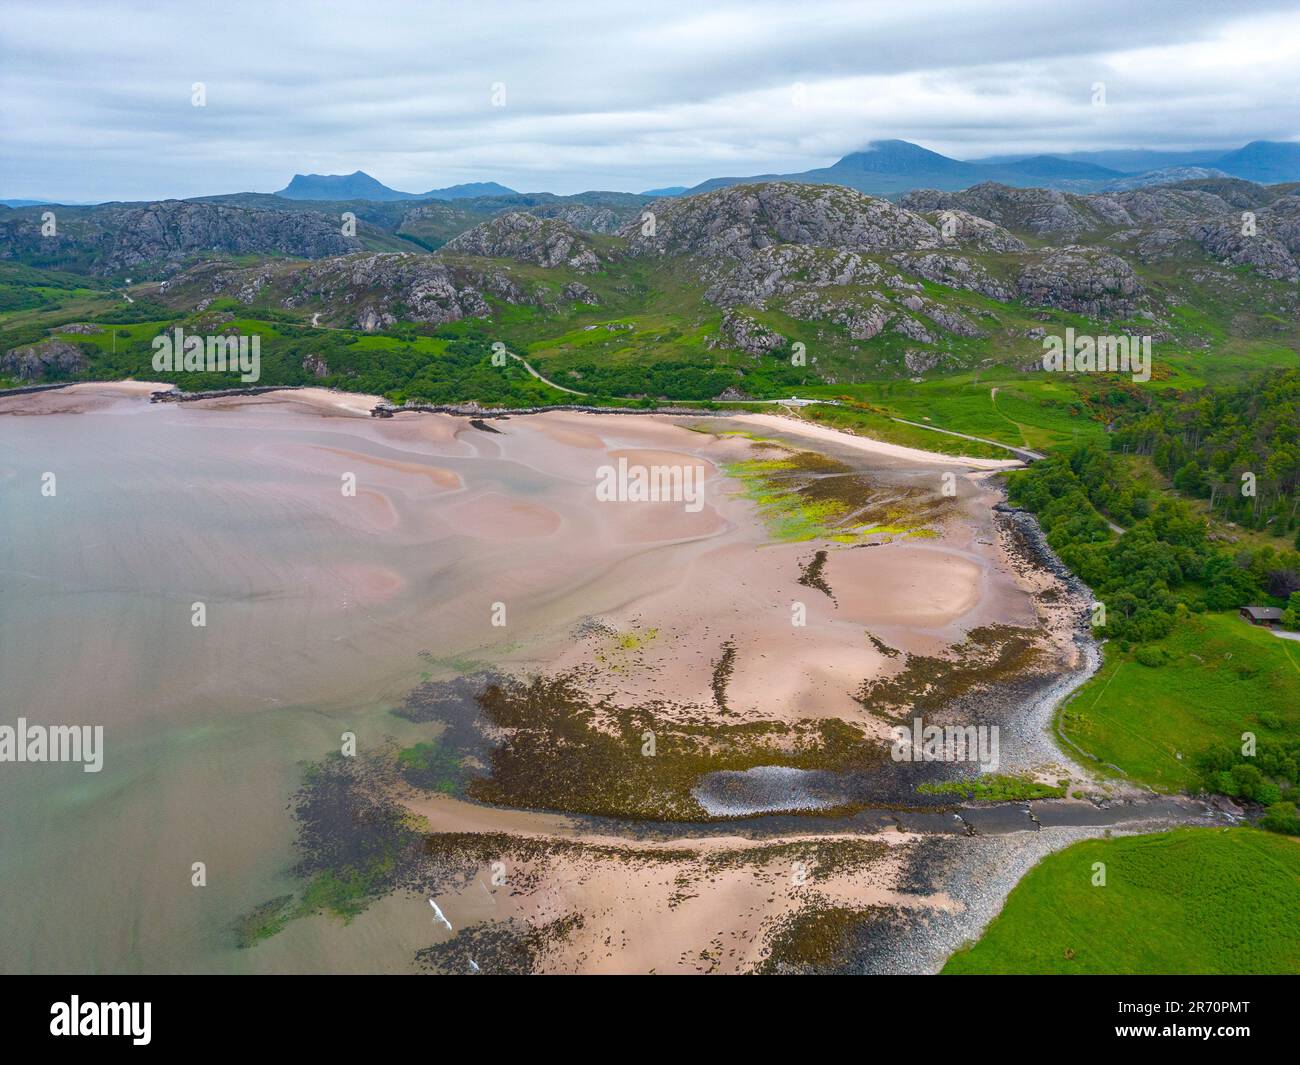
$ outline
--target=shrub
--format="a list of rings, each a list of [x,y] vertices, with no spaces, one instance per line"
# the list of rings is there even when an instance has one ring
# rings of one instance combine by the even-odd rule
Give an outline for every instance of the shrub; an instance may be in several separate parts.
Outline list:
[[[1141,664],[1148,667],[1157,667],[1166,665],[1169,661],[1169,655],[1164,649],[1154,646],[1141,646],[1137,651],[1135,655],[1136,660]]]
[[[1258,824],[1267,830],[1284,834],[1300,836],[1300,816],[1295,803],[1287,801],[1280,801],[1270,805]]]

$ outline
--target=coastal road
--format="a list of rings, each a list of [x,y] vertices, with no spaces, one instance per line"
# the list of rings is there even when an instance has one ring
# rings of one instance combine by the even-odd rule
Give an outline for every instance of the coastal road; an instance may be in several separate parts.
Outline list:
[[[507,350],[506,353],[513,359],[520,362],[531,376],[545,384],[559,391],[569,394],[587,398],[589,394],[559,385],[543,375],[534,368],[522,357]]]
[[[942,428],[929,424],[891,416],[892,420],[905,424],[981,443],[1009,451],[1024,461],[1029,462],[1040,460],[1047,457],[1043,454],[1026,448],[1017,447],[993,440]]]
[[[753,400],[703,400],[695,399],[677,401],[684,403],[702,403],[711,402],[723,404],[771,404],[797,407],[817,403],[824,403],[830,405],[839,405],[837,401],[800,399],[793,396],[787,399]],[[540,373],[523,357],[507,349],[506,354],[520,363],[532,377],[553,388],[571,395],[590,398],[590,394],[562,386]]]

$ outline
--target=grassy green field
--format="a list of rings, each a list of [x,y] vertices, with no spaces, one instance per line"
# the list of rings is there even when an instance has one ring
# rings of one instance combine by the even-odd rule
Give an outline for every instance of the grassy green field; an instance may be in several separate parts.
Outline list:
[[[1100,761],[1094,768],[1106,774],[1108,764],[1118,765],[1130,778],[1165,792],[1197,787],[1193,755],[1216,742],[1239,743],[1242,732],[1253,731],[1262,741],[1293,736],[1300,727],[1300,643],[1281,639],[1243,621],[1234,613],[1194,615],[1176,627],[1170,636],[1147,645],[1166,652],[1167,664],[1147,667],[1113,643],[1106,644],[1104,667],[1059,710],[1059,724],[1066,736]]]
[[[1104,426],[1088,409],[1073,380],[1042,373],[1022,373],[1004,366],[988,370],[917,381],[903,380],[881,381],[845,386],[818,386],[807,390],[810,397],[844,397],[870,405],[892,415],[1017,446],[1041,449],[1104,438]]]
[[[1183,829],[1152,835],[1083,841],[1044,859],[1011,891],[1004,908],[977,943],[953,954],[941,972],[948,974],[1233,974],[1300,972],[1300,841],[1246,828]],[[1105,863],[1105,886],[1093,886],[1096,862]]]

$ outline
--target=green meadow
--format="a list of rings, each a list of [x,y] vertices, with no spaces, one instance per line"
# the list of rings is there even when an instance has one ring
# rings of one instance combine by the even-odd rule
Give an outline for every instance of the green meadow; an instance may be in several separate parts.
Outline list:
[[[1300,729],[1300,642],[1285,640],[1242,620],[1235,612],[1192,615],[1176,625],[1170,635],[1125,652],[1113,640],[1106,645],[1104,667],[1058,710],[1058,726],[1063,734],[1098,761],[1089,768],[1113,776],[1117,765],[1128,778],[1161,791],[1195,790],[1198,786],[1194,756],[1214,743],[1240,744],[1243,731],[1255,733],[1261,743],[1295,736]],[[1139,656],[1163,664],[1144,665]]]
[[[1001,442],[1012,446],[1044,449],[1104,438],[1104,426],[1076,387],[1080,382],[1039,372],[1025,374],[1002,366],[991,370],[920,380],[888,380],[845,386],[818,386],[807,391],[811,397],[838,398],[866,405],[884,414]]]
[[[944,974],[1264,974],[1300,972],[1300,841],[1248,828],[1197,828],[1148,835],[1082,841],[1041,861],[1012,890],[1001,914],[992,921],[978,942],[954,953],[942,970]],[[1096,887],[1097,863],[1104,864],[1105,885]]]

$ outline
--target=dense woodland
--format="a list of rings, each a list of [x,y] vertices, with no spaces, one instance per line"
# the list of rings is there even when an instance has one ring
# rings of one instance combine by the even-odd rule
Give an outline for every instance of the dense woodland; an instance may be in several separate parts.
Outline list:
[[[1297,620],[1291,598],[1300,588],[1300,533],[1296,514],[1300,474],[1300,370],[1270,372],[1245,385],[1152,397],[1147,408],[1119,416],[1109,437],[1109,450],[1092,444],[1050,457],[1011,479],[1010,499],[1036,513],[1052,546],[1106,605],[1106,634],[1134,642],[1156,639],[1169,633],[1179,611],[1225,610],[1251,603],[1271,603],[1288,609],[1288,621]],[[1135,477],[1128,455],[1147,455],[1179,495],[1208,500],[1216,518],[1279,537],[1278,546],[1248,547],[1210,539],[1206,520],[1183,501]],[[1110,523],[1126,531],[1116,535]]]
[[[1036,513],[1050,543],[1065,564],[1088,585],[1107,610],[1103,634],[1128,642],[1155,640],[1169,633],[1181,613],[1229,609],[1265,600],[1284,605],[1287,597],[1300,586],[1300,554],[1288,547],[1237,548],[1208,540],[1207,523],[1184,502],[1143,486],[1133,476],[1122,455],[1087,444],[1039,462],[1010,478],[1010,500]],[[1114,522],[1126,531],[1116,535],[1108,522]]]
[[[1184,494],[1208,500],[1216,515],[1249,528],[1266,530],[1277,535],[1294,534],[1297,528],[1297,488],[1300,484],[1300,370],[1274,371],[1244,386],[1206,389],[1168,401],[1156,398],[1148,412],[1120,419],[1111,439],[1111,447],[1122,452],[1149,456],[1155,465]]]

